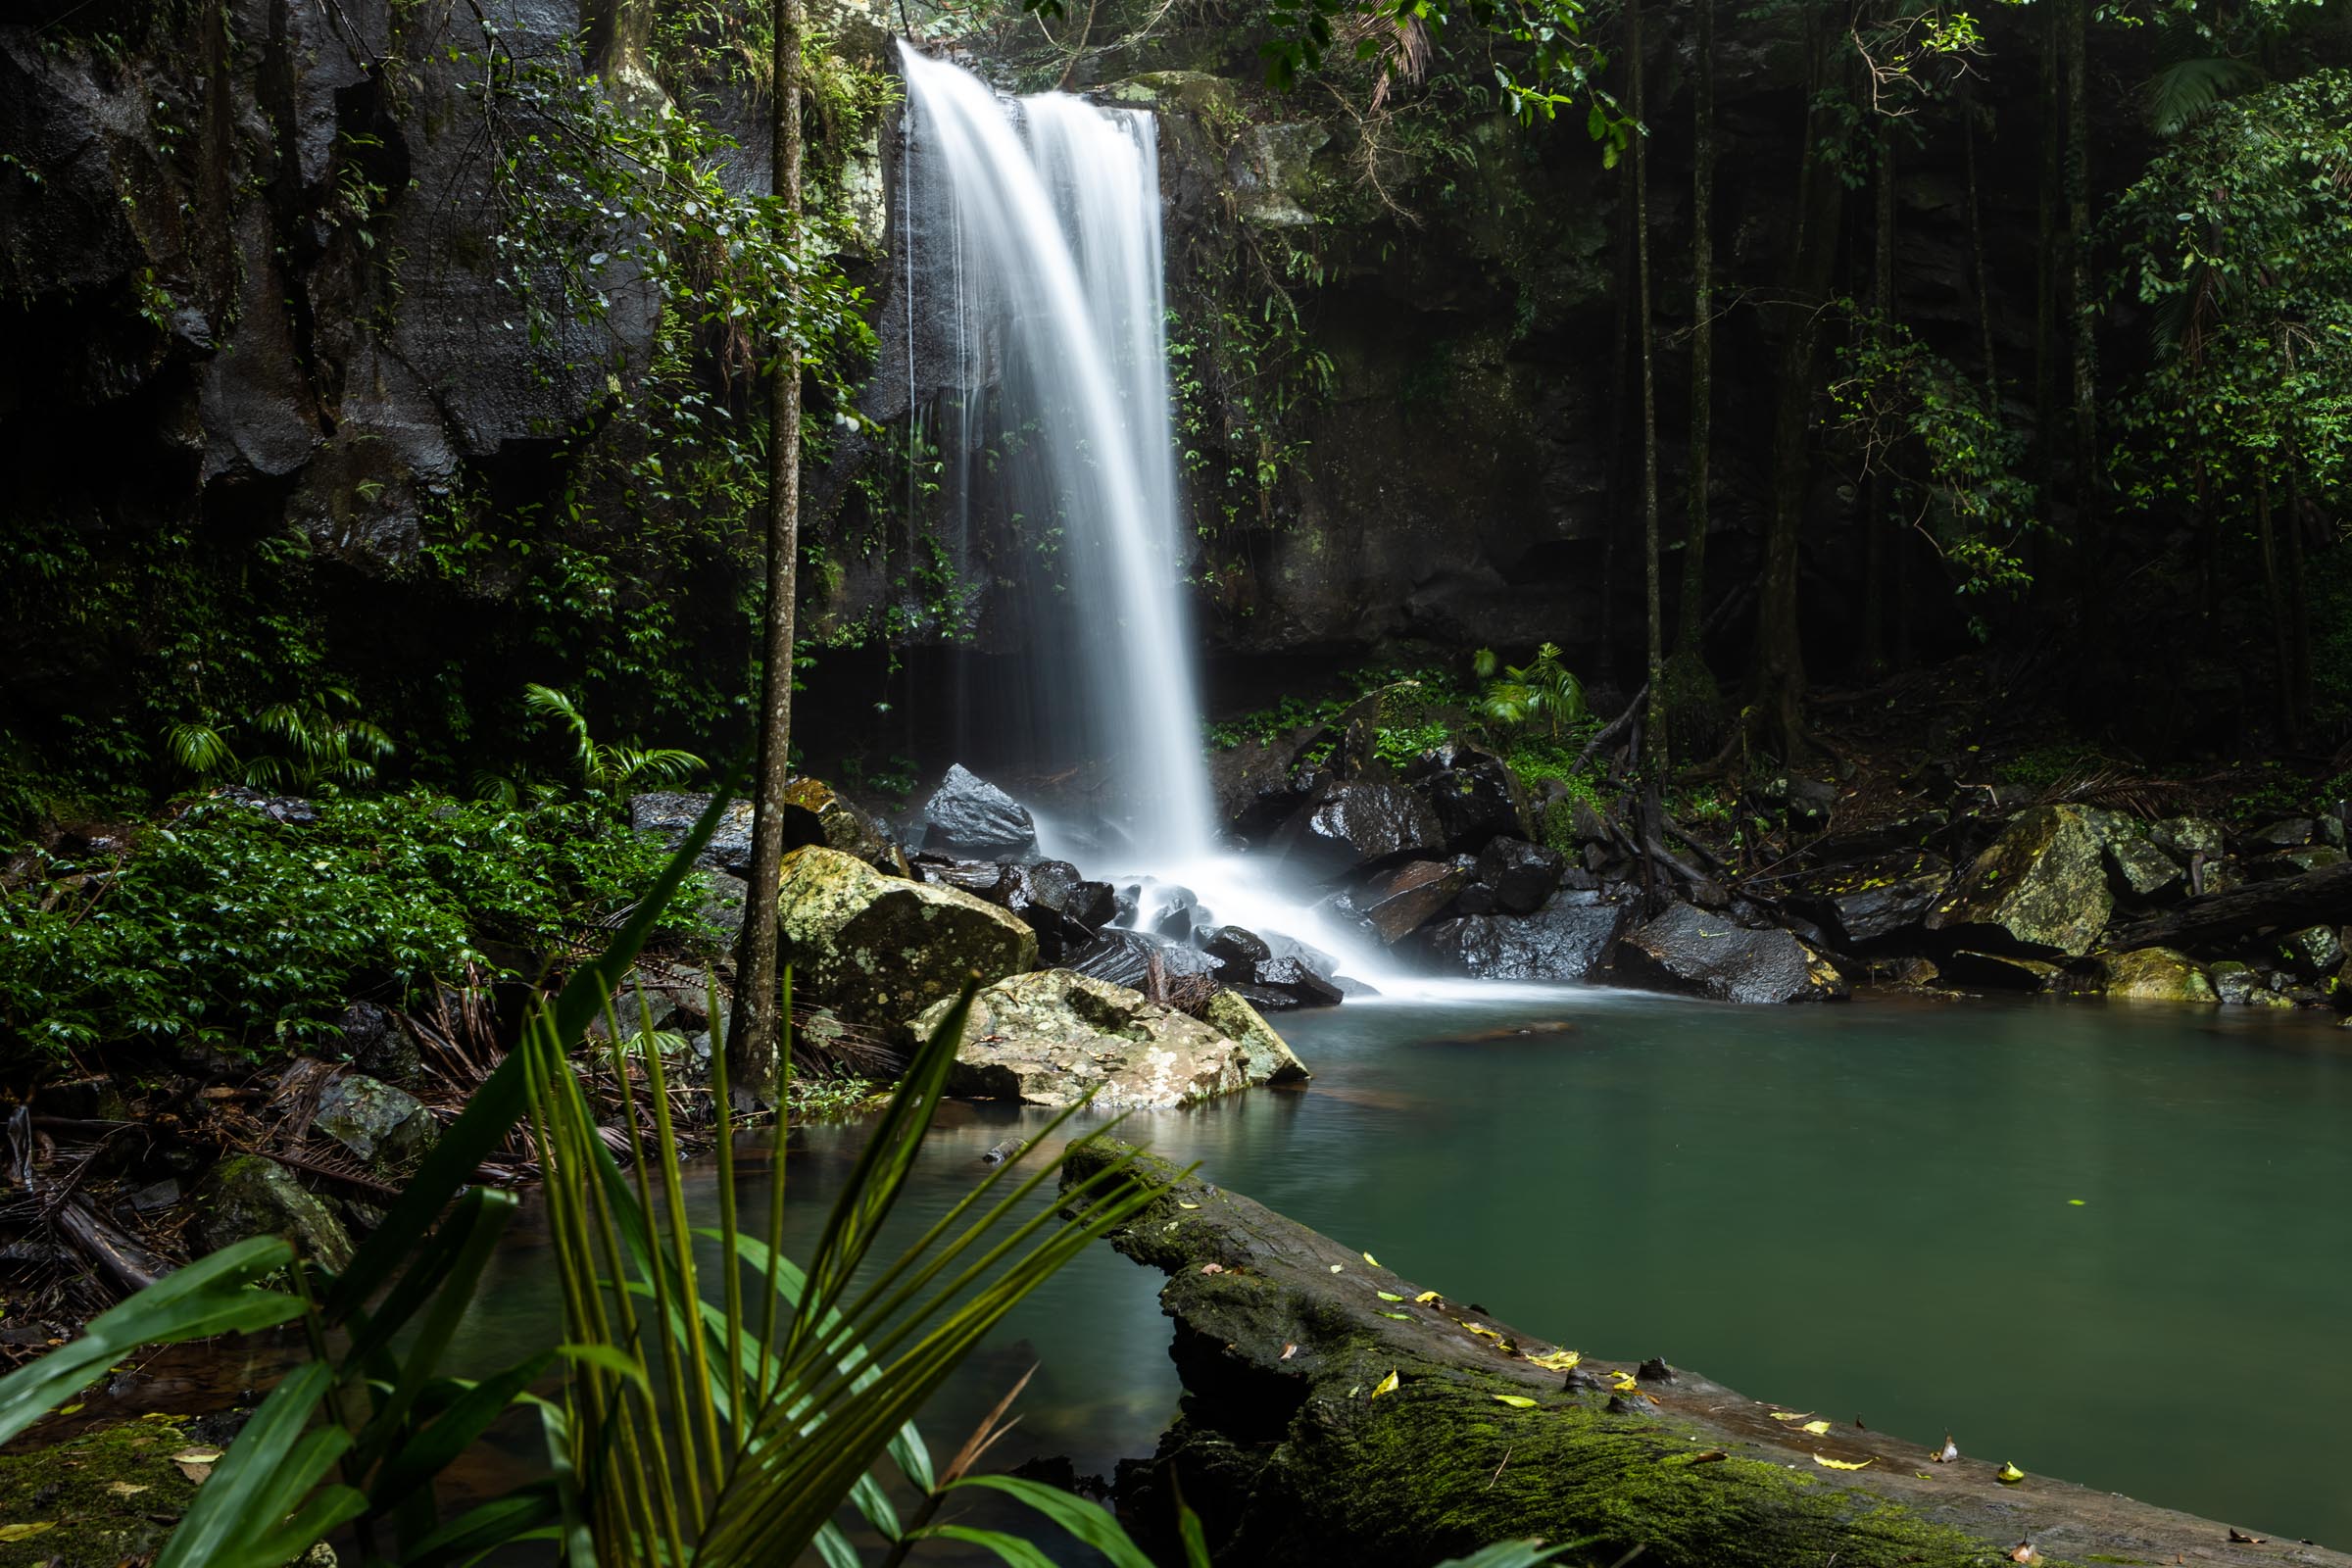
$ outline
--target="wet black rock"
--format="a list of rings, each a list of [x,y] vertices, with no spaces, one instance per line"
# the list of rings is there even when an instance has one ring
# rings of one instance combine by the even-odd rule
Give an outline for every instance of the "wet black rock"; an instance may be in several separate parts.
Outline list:
[[[1615,961],[1621,977],[1631,983],[1739,1003],[1771,1004],[1840,999],[1848,993],[1844,982],[1828,960],[1788,930],[1753,930],[1679,902],[1618,943]]]
[[[1274,832],[1301,804],[1294,762],[1303,731],[1269,742],[1249,739],[1234,748],[1210,751],[1207,760],[1210,787],[1219,821],[1252,842]]]
[[[1256,965],[1271,959],[1273,955],[1270,945],[1254,932],[1241,926],[1229,924],[1207,927],[1196,933],[1196,940],[1217,966],[1221,978],[1246,981],[1254,977]]]
[[[296,797],[277,796],[245,786],[231,785],[215,790],[215,798],[253,810],[281,825],[304,826],[316,824],[319,814],[310,801]]]
[[[1357,926],[1380,943],[1393,946],[1445,909],[1472,883],[1473,869],[1466,857],[1454,861],[1415,860],[1372,875],[1365,884],[1336,894],[1326,903],[1335,916]]]
[[[1449,742],[1418,759],[1405,772],[1406,784],[1429,804],[1441,827],[1447,849],[1475,855],[1499,835],[1528,840],[1536,835],[1527,795],[1517,776],[1499,757],[1465,743]]]
[[[1936,856],[1915,854],[1882,860],[1813,883],[1814,912],[1825,914],[1847,943],[1859,946],[1881,943],[1921,926],[1949,886],[1950,866]]]
[[[1196,912],[1199,908],[1198,898],[1191,890],[1180,886],[1163,886],[1154,890],[1155,912],[1152,924],[1152,933],[1177,942],[1189,941],[1193,934]]]
[[[1540,910],[1528,915],[1470,915],[1440,921],[1423,931],[1421,948],[1442,969],[1481,979],[1574,981],[1586,979],[1604,963],[1630,914],[1630,907],[1591,893],[1556,892]]]
[[[708,793],[672,792],[649,792],[630,797],[631,829],[671,850],[682,845],[713,798]],[[694,862],[698,868],[721,870],[739,878],[749,873],[754,810],[749,800],[729,802],[712,835]]]
[[[1513,837],[1499,836],[1490,841],[1478,858],[1477,868],[1478,881],[1493,891],[1496,910],[1513,914],[1531,914],[1542,907],[1559,882],[1566,865],[1565,858],[1556,851]]]
[[[1030,812],[1004,790],[972,774],[960,764],[954,764],[923,808],[926,851],[974,858],[1011,858],[1035,852],[1037,831]]]
[[[372,1003],[355,1002],[347,1007],[340,1023],[344,1051],[356,1070],[387,1083],[411,1088],[423,1077],[417,1041],[404,1022],[389,1010]]]
[[[2343,963],[2345,951],[2335,928],[2322,924],[2283,934],[2276,939],[2281,964],[2308,981],[2317,981],[2338,969]]]
[[[1404,786],[1370,780],[1324,784],[1312,801],[1284,824],[1275,839],[1296,871],[1331,882],[1358,869],[1399,859],[1443,853],[1445,832],[1428,803]]]
[[[1262,991],[1289,998],[1289,1005],[1337,1005],[1347,993],[1331,979],[1318,973],[1298,957],[1277,957],[1258,964],[1254,981],[1245,994],[1250,997],[1255,1004],[1255,994]]]
[[[1156,955],[1160,971],[1170,980],[1190,975],[1211,975],[1214,966],[1206,955],[1187,945],[1171,943],[1152,935],[1130,930],[1111,930],[1101,933],[1093,942],[1068,954],[1061,966],[1090,977],[1149,994],[1152,961]]]

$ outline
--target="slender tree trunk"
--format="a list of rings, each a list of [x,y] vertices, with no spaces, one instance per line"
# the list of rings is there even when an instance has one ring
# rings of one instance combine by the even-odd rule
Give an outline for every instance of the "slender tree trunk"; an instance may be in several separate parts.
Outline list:
[[[1628,494],[1627,471],[1629,386],[1632,376],[1633,288],[1636,258],[1630,223],[1617,245],[1615,302],[1609,385],[1610,434],[1605,484],[1599,639],[1602,681],[1613,681],[1617,668],[1616,626],[1617,546]],[[1630,211],[1636,206],[1633,160],[1629,160],[1621,167],[1620,178],[1626,197],[1622,211]]]
[[[728,1047],[731,1088],[749,1098],[773,1101],[778,1074],[782,1026],[778,948],[778,919],[785,792],[789,777],[797,574],[802,380],[799,361],[797,297],[788,295],[782,335],[774,347],[771,363],[768,524],[761,700],[751,860]],[[772,185],[785,222],[797,233],[801,212],[803,148],[800,120],[801,0],[774,0]]]
[[[2066,179],[2070,239],[2075,485],[2078,514],[2077,532],[2085,564],[2096,568],[2099,553],[2099,457],[2096,445],[2096,308],[2092,290],[2087,63],[2090,0],[2068,0],[2066,69]]]
[[[1634,118],[1639,127],[1635,144],[1636,231],[1642,439],[1642,487],[1645,579],[1645,671],[1649,697],[1643,755],[1653,777],[1667,765],[1667,735],[1661,716],[1664,689],[1653,311],[1648,216],[1648,131],[1640,0],[1627,0]]]
[[[2055,500],[2060,439],[2057,413],[2058,349],[2058,303],[2065,237],[2060,225],[2060,188],[2062,183],[2063,113],[2061,93],[2061,2],[2044,6],[2045,38],[2041,56],[2041,94],[2042,167],[2037,188],[2037,251],[2034,371],[2034,409],[2040,496],[2045,511]]]
[[[1775,421],[1772,501],[1759,592],[1754,694],[1746,716],[1750,744],[1788,760],[1807,750],[1802,714],[1806,679],[1800,639],[1799,575],[1802,525],[1810,460],[1810,419],[1821,312],[1837,258],[1842,188],[1835,172],[1821,166],[1814,151],[1828,129],[1819,111],[1809,107],[1800,156],[1796,233],[1788,302],[1782,309],[1785,334]],[[1824,32],[1815,22],[1810,38],[1806,103],[1813,105],[1826,74]]]
[[[1676,647],[1679,658],[1699,661],[1705,591],[1705,561],[1709,515],[1712,398],[1712,214],[1714,168],[1714,0],[1695,0],[1694,150],[1692,185],[1692,321],[1690,343],[1690,435],[1688,468],[1687,521]]]
[[[1895,149],[1891,117],[1881,115],[1877,125],[1872,339],[1883,358],[1891,347],[1895,311],[1893,269]],[[1887,520],[1892,508],[1887,467],[1883,460],[1874,464],[1867,489],[1860,662],[1866,673],[1876,674],[1884,668],[1885,589]]]
[[[2290,471],[2284,527],[2289,564],[2290,633],[2293,670],[2291,690],[2297,729],[2311,717],[2314,699],[2305,534],[2299,471]]]
[[[1982,224],[1977,151],[1977,108],[1971,78],[1963,78],[1961,109],[1963,121],[1967,209],[1981,354],[1988,411],[1997,413],[2000,396],[1990,300],[1991,286]]]
[[[2267,599],[2273,625],[2275,651],[2278,663],[2278,710],[2284,737],[2290,745],[2298,739],[2294,694],[2294,668],[2289,615],[2278,568],[2272,502],[2268,479],[2266,475],[2256,478],[2256,509],[2259,547]]]

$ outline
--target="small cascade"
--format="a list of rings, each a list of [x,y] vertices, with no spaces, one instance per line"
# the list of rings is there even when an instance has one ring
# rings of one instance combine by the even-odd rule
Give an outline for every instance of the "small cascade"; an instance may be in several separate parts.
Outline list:
[[[909,431],[935,440],[953,549],[968,559],[975,531],[974,497],[982,483],[1052,559],[1026,564],[1028,633],[1043,679],[1032,695],[991,693],[996,713],[1016,712],[1056,756],[1102,759],[1108,772],[1098,809],[1115,837],[1069,854],[1097,871],[1188,888],[1216,920],[1283,934],[1332,954],[1344,973],[1385,991],[1404,983],[1382,949],[1285,893],[1279,867],[1217,848],[1182,574],[1187,556],[1170,404],[1156,135],[1153,117],[1054,92],[1007,100],[966,72],[902,46],[907,120],[906,182],[902,191],[908,385],[938,388],[940,407],[909,415]],[[1053,852],[1054,822],[1040,815]]]

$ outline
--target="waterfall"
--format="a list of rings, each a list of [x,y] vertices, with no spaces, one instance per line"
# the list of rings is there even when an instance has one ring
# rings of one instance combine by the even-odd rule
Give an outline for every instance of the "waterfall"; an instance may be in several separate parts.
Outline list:
[[[969,560],[979,462],[1030,536],[1054,544],[1051,567],[1029,574],[1030,631],[1046,678],[1028,718],[1070,756],[1102,759],[1109,768],[1101,811],[1124,839],[1079,855],[1097,874],[1142,874],[1190,889],[1216,920],[1299,939],[1338,957],[1346,973],[1392,991],[1409,984],[1376,943],[1299,903],[1276,866],[1218,850],[1207,780],[1191,631],[1182,594],[1185,536],[1170,402],[1155,120],[1055,92],[1006,101],[965,71],[901,46],[907,100],[907,178],[904,190],[909,410],[919,381],[942,389],[957,406],[934,420],[958,556]],[[1149,893],[1138,923],[1152,922]]]
[[[1001,486],[1017,501],[1027,532],[1053,549],[1039,592],[1050,603],[1031,629],[1063,701],[1045,703],[1074,746],[1109,765],[1102,813],[1121,827],[1139,863],[1177,863],[1206,854],[1213,836],[1190,628],[1180,593],[1184,543],[1168,399],[1155,122],[1148,114],[1103,110],[1065,94],[1041,94],[1008,104],[964,71],[903,49],[909,120],[909,235],[921,210],[928,242],[920,318],[943,383],[959,392],[952,505],[968,508],[976,400],[993,381],[1001,388],[992,412],[1022,449],[992,454]],[[915,358],[916,303],[908,303],[909,358]]]

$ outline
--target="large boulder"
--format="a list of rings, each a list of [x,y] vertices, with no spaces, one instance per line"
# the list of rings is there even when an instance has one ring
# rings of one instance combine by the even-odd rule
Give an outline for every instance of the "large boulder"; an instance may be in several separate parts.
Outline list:
[[[948,1089],[951,1094],[1051,1106],[1067,1106],[1093,1091],[1095,1105],[1102,1109],[1173,1108],[1243,1089],[1252,1081],[1250,1049],[1217,1028],[1147,999],[1139,992],[1065,970],[1049,970],[1012,977],[986,988],[974,999]],[[915,1035],[924,1037],[943,1023],[950,1004],[941,1003],[911,1020]],[[1280,1066],[1269,1057],[1260,1070],[1268,1076]]]
[[[1939,858],[1923,852],[1881,858],[1862,867],[1814,880],[1808,887],[1817,904],[1846,941],[1859,947],[1882,942],[1920,926],[1948,891],[1951,867]]]
[[[1741,1004],[1777,1004],[1842,999],[1848,987],[1826,957],[1788,930],[1746,928],[1679,902],[1618,943],[1615,961],[1622,977],[1633,983]]]
[[[2182,880],[2182,867],[2151,839],[2136,820],[2121,812],[2099,809],[2084,809],[2082,817],[2099,839],[2113,885],[2118,895],[2142,901],[2155,898],[2175,888]]]
[[[2204,971],[2192,959],[2175,950],[2157,947],[2104,956],[2105,995],[2114,1000],[2212,1004],[2221,1001],[2215,987]]]
[[[1533,839],[1535,828],[1526,790],[1514,772],[1499,757],[1456,740],[1422,755],[1405,772],[1405,782],[1431,806],[1445,835],[1447,849],[1475,855],[1497,837]]]
[[[1280,1007],[1337,1005],[1347,994],[1329,973],[1318,969],[1302,956],[1278,956],[1256,965],[1255,973],[1249,984],[1253,1003]]]
[[[959,763],[952,765],[940,785],[923,807],[924,848],[933,853],[1000,859],[1021,857],[1036,849],[1036,828],[1031,813],[1003,789],[972,774]]]
[[[1244,997],[1230,990],[1219,990],[1202,1010],[1202,1021],[1242,1046],[1246,1056],[1245,1075],[1251,1086],[1303,1084],[1312,1076],[1275,1030]]]
[[[1993,843],[1971,863],[1927,919],[1927,927],[1977,944],[2001,947],[2032,956],[2080,957],[2089,953],[2114,908],[2101,837],[2079,807],[2043,805],[2020,812]]]
[[[414,1096],[359,1072],[341,1073],[319,1094],[313,1125],[344,1147],[366,1164],[378,1169],[399,1169],[418,1159],[436,1137],[437,1125],[430,1111]]]
[[[1404,858],[1442,856],[1446,834],[1434,810],[1420,796],[1398,784],[1362,779],[1328,783],[1277,832],[1276,843],[1294,867],[1308,876],[1332,882],[1359,869]]]
[[[1592,893],[1556,892],[1536,914],[1524,915],[1470,915],[1441,921],[1424,930],[1421,948],[1442,969],[1478,978],[1525,981],[1576,981],[1585,979],[1606,962],[1630,913],[1629,907]]]
[[[1209,787],[1219,821],[1232,831],[1253,841],[1273,831],[1298,808],[1301,799],[1293,763],[1305,734],[1303,730],[1271,742],[1248,739],[1231,748],[1210,751],[1206,760]]]
[[[1151,933],[1115,928],[1101,932],[1093,942],[1071,952],[1061,967],[1113,985],[1142,991],[1149,988],[1154,962],[1167,980],[1215,973],[1216,965],[1210,956],[1188,944],[1176,943]]]
[[[1560,852],[1514,837],[1498,836],[1491,840],[1480,853],[1477,863],[1477,881],[1492,892],[1496,912],[1525,915],[1540,909],[1559,883],[1567,864]]]
[[[944,997],[953,996],[971,974],[988,983],[1034,967],[1038,941],[1032,929],[1009,912],[960,890],[889,876],[839,850],[808,845],[785,856],[779,906],[780,958],[794,967],[796,993],[823,1002],[853,1023],[897,1023]]]
[[[708,793],[672,792],[649,792],[630,797],[631,828],[672,851],[683,843],[713,798]],[[754,810],[750,801],[739,800],[728,803],[711,837],[693,863],[700,868],[721,870],[739,877],[747,875],[750,867]]]
[[[355,1250],[347,1230],[321,1200],[302,1187],[288,1168],[258,1154],[239,1154],[222,1161],[208,1174],[197,1194],[196,1237],[203,1250],[210,1252],[258,1236],[274,1235],[289,1241],[301,1255],[338,1273],[349,1264]]]
[[[1372,875],[1364,885],[1334,895],[1329,906],[1339,918],[1352,922],[1384,945],[1394,945],[1445,909],[1471,883],[1473,872],[1467,861],[1415,860]]]

